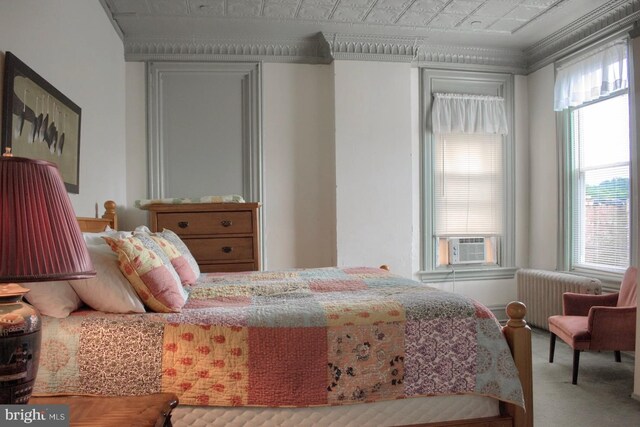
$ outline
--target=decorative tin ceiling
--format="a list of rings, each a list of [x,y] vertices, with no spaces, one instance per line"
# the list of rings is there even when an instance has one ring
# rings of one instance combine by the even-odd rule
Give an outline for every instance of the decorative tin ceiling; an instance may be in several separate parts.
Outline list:
[[[466,29],[482,33],[516,33],[532,22],[557,12],[572,3],[580,8],[587,6],[596,7],[606,1],[577,2],[570,0],[105,0],[117,23],[121,21],[125,35],[128,30],[135,31],[134,24],[130,18],[140,20],[164,17],[185,18],[226,18],[267,20],[274,22],[293,21],[307,23],[324,23],[405,28],[428,31],[433,30],[458,31]],[[587,9],[562,14],[577,17]]]
[[[515,32],[533,20],[542,16],[567,0],[185,0],[179,1],[153,0],[139,1],[117,0],[107,1],[116,16],[134,13],[140,16],[224,17],[298,20],[316,22],[353,23],[376,25],[405,26],[452,30],[460,28],[471,28],[477,30],[505,32]]]
[[[100,0],[115,26],[122,34],[128,54],[133,51],[158,52],[159,43],[165,44],[160,50],[166,54],[170,50],[168,44],[175,43],[171,49],[216,51],[221,41],[245,40],[245,47],[276,40],[298,40],[311,39],[321,33],[329,44],[328,50],[336,49],[331,40],[348,35],[356,38],[403,39],[405,46],[412,38],[416,45],[432,45],[487,49],[514,49],[521,52],[529,49],[555,34],[580,31],[590,22],[598,20],[612,21],[611,15],[615,14],[615,20],[638,13],[638,0]],[[293,47],[285,42],[283,49],[300,49],[299,43]]]

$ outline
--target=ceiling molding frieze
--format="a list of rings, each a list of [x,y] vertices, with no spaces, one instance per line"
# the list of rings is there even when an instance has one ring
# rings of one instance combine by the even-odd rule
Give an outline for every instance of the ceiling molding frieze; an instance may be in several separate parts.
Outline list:
[[[629,0],[621,4],[619,0],[612,0],[588,14],[557,31],[524,50],[524,55],[528,58],[527,69],[529,73],[537,70],[591,43],[632,26],[633,22],[640,19],[640,0]]]
[[[125,42],[125,60],[130,61],[253,61],[325,64],[335,60],[349,60],[399,62],[405,62],[420,66],[427,64],[455,68],[484,68],[491,67],[504,71],[524,73],[524,61],[520,52],[516,50],[491,49],[462,46],[430,45],[426,39],[407,37],[368,37],[355,35],[319,33],[316,37],[309,39],[265,40],[171,40],[158,38],[150,39],[130,39]]]
[[[412,62],[417,54],[418,46],[423,43],[422,39],[414,37],[404,37],[364,36],[341,34],[321,34],[333,59],[386,61],[389,62]]]
[[[526,74],[526,60],[522,52],[516,49],[494,49],[465,46],[435,45],[424,44],[419,48],[413,64],[422,67],[473,70],[471,69],[487,71],[506,72],[517,74]]]
[[[490,69],[503,72],[524,73],[526,69],[526,62],[522,52],[516,49],[495,49],[465,46],[432,44],[424,38],[406,37],[370,37],[340,34],[327,35],[323,34],[333,59],[342,60],[359,60],[397,62],[409,62],[416,66],[444,67],[458,69]]]
[[[131,61],[256,61],[302,63],[330,63],[331,59],[328,54],[327,48],[320,36],[310,39],[243,40],[172,40],[159,38],[149,39],[129,39],[124,42],[125,52],[125,60]]]

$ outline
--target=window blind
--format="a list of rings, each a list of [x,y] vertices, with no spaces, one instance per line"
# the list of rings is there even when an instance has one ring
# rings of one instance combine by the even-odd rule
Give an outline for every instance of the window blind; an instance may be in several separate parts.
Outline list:
[[[434,165],[434,184],[435,234],[439,236],[500,235],[503,230],[503,216],[504,206],[503,183],[504,175],[503,160],[503,136],[498,134],[471,134],[454,133],[450,134],[435,134]]]

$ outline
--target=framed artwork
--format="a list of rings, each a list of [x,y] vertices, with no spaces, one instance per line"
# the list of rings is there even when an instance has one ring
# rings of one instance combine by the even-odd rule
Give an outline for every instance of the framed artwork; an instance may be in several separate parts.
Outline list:
[[[80,129],[81,119],[81,108],[73,102],[10,52],[6,52],[5,61],[3,96],[2,141],[2,154],[10,146],[13,156],[32,158],[49,161],[57,164],[68,192],[78,194],[79,190]]]

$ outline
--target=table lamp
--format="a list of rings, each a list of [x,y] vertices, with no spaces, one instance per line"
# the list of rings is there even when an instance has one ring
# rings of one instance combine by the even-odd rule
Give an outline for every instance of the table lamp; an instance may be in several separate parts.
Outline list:
[[[45,161],[15,157],[1,156],[0,161],[0,404],[27,403],[30,398],[38,367],[41,336],[41,319],[36,309],[23,301],[22,296],[29,291],[16,283],[41,282],[87,278],[96,275],[61,176],[56,165]]]

